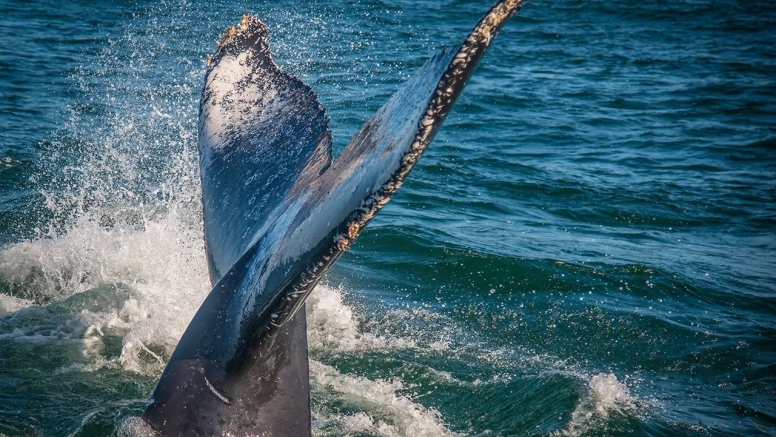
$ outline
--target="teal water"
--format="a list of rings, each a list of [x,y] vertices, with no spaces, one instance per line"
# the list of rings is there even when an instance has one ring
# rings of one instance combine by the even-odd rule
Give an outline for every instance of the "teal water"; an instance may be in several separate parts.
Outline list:
[[[535,1],[527,5],[499,35],[435,140],[402,189],[328,275],[312,297],[309,321],[314,430],[316,436],[709,436],[776,436],[776,51],[776,7],[768,1]],[[221,32],[250,10],[270,26],[274,53],[280,65],[313,86],[330,115],[338,151],[364,122],[433,51],[459,42],[490,5],[469,0],[332,2],[137,1],[71,2],[0,0],[0,427],[0,436],[137,435],[136,422],[178,338],[209,289],[202,239],[196,144],[196,111],[206,60]]]

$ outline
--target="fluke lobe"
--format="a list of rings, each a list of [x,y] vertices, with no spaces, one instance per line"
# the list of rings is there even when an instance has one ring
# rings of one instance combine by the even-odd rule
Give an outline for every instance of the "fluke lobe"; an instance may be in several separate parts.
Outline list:
[[[162,375],[142,418],[162,436],[252,435],[286,437],[311,435],[308,360],[304,300],[332,263],[347,250],[364,227],[399,188],[436,133],[496,33],[521,7],[524,0],[503,0],[496,3],[478,23],[462,44],[436,54],[369,119],[335,162],[332,157],[329,121],[312,88],[281,70],[270,57],[268,28],[258,19],[247,14],[238,26],[228,29],[215,55],[210,57],[200,105],[199,141],[206,248],[213,289],[187,328]]]

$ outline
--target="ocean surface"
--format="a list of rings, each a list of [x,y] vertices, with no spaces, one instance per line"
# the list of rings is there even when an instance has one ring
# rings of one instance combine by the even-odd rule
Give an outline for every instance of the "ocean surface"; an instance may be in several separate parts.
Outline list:
[[[776,436],[776,2],[761,0],[590,1],[534,0],[501,31],[437,137],[403,188],[327,275],[308,305],[313,425],[314,436]],[[138,421],[166,361],[209,288],[203,243],[196,132],[198,102],[208,56],[225,28],[250,11],[269,24],[275,60],[315,89],[332,120],[336,155],[371,114],[437,50],[459,43],[491,4],[484,0],[333,1],[106,1],[0,0],[0,436],[138,436]]]

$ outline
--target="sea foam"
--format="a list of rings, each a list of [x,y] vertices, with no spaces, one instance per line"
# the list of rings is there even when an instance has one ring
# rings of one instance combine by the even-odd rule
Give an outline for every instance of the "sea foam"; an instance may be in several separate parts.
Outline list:
[[[566,429],[562,430],[561,434],[565,436],[580,436],[590,430],[605,426],[606,419],[612,414],[628,415],[634,413],[636,408],[636,399],[632,397],[628,388],[625,384],[617,379],[616,375],[600,373],[592,376],[588,382],[586,391],[581,396],[580,401],[571,415],[571,419]]]

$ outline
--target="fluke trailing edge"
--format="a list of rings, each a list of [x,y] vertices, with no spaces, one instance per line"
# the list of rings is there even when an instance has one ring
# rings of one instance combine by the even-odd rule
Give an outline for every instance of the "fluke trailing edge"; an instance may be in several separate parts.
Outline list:
[[[162,375],[142,418],[163,436],[261,435],[298,437],[311,435],[307,347],[304,300],[331,264],[350,246],[360,232],[399,188],[436,133],[496,33],[521,6],[522,0],[501,0],[493,6],[461,44],[433,56],[363,127],[334,162],[327,116],[310,87],[282,71],[271,59],[267,26],[248,14],[237,27],[228,29],[215,55],[210,58],[200,105],[199,138],[206,247],[213,289],[187,328]]]

